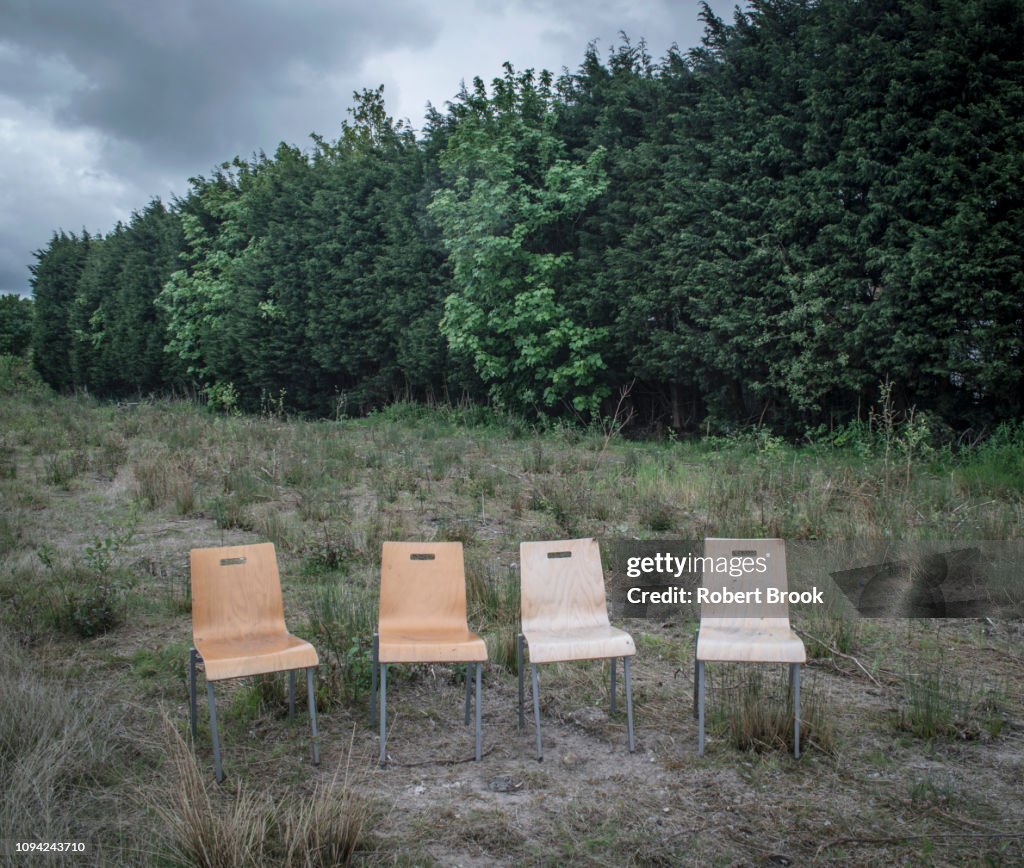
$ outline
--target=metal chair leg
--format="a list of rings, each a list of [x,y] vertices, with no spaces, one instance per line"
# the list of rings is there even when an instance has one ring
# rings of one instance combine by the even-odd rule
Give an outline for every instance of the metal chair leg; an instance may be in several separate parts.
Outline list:
[[[224,776],[221,761],[221,756],[216,713],[216,707],[213,686],[211,681],[207,680],[207,689],[214,757],[215,776],[218,783],[223,782]]]
[[[381,664],[380,669],[380,753],[379,763],[382,767],[386,765],[386,699],[387,677],[387,664]]]
[[[705,669],[704,661],[698,660],[696,664],[697,670],[698,689],[697,693],[698,699],[698,755],[703,756],[704,752],[705,734]]]
[[[314,687],[314,680],[313,676],[315,667],[307,667],[307,683],[308,705],[310,719],[312,747],[313,765],[317,767],[320,763],[319,740],[317,721],[317,716]],[[294,687],[294,677],[293,676],[292,683]],[[294,670],[291,674],[294,676]]]
[[[518,689],[518,725],[521,730],[525,724],[524,717],[524,683],[523,660],[523,642],[524,638],[521,632],[517,637],[517,667]]]
[[[480,762],[482,753],[482,704],[481,700],[482,694],[482,664],[478,662],[476,665],[476,691],[475,702],[476,724],[475,757],[476,761]]]
[[[288,694],[289,716],[290,721],[294,723],[295,713],[295,670],[290,670],[288,674]]]
[[[612,657],[610,663],[611,663],[610,672],[610,714],[613,715],[616,713],[616,674],[617,658]]]
[[[635,752],[635,744],[633,718],[633,708],[631,682],[630,657],[625,655],[623,659],[625,679],[627,710],[627,722],[628,746],[631,753]]]
[[[470,706],[472,681],[471,676],[473,663],[466,663],[465,684],[464,719],[464,725],[469,725],[470,721]]]
[[[374,633],[372,639],[372,661],[371,684],[370,710],[371,720],[371,727],[377,724],[377,703],[378,681],[379,633]]]
[[[531,664],[531,675],[536,735],[536,739],[538,762],[543,760],[542,744],[540,722],[539,692],[537,668],[537,664]]]
[[[699,639],[699,629],[695,633],[694,656],[694,673],[693,696],[693,716],[695,720],[698,716],[698,671],[697,648],[697,642]]]
[[[793,690],[794,698],[794,755],[797,760],[800,756],[800,677],[801,663],[791,665],[791,674],[794,686]]]
[[[190,726],[193,742],[197,737],[197,717],[196,674],[197,652],[195,648],[191,648],[189,655],[189,686],[190,708]]]

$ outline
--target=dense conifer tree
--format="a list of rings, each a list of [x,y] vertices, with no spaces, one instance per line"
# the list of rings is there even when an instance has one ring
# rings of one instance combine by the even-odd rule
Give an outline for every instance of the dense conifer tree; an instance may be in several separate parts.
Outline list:
[[[577,71],[555,80],[547,73],[507,71],[488,88],[478,79],[440,112],[430,107],[421,137],[386,115],[382,89],[361,92],[337,140],[226,163],[168,209],[157,201],[102,239],[57,233],[34,264],[33,358],[45,380],[59,389],[79,385],[110,396],[194,383],[215,402],[252,410],[269,400],[310,413],[363,412],[391,400],[465,393],[525,412],[586,418],[608,412],[608,398],[630,383],[642,423],[688,429],[764,424],[796,435],[815,425],[847,422],[877,399],[879,382],[893,382],[895,400],[955,427],[983,426],[1024,413],[1024,51],[1024,1],[1015,0],[753,0],[727,23],[704,6],[705,38],[700,48],[655,60],[626,37],[603,60],[591,45]]]

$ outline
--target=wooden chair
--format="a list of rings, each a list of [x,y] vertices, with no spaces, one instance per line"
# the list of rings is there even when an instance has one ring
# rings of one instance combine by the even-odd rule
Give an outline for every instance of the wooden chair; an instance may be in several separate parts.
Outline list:
[[[629,633],[610,626],[599,547],[594,538],[557,541],[521,543],[521,632],[517,638],[517,666],[519,694],[519,727],[524,727],[524,695],[523,644],[524,638],[529,650],[538,760],[543,760],[540,719],[537,665],[542,663],[610,658],[611,713],[615,713],[616,663],[618,656],[623,658],[627,709],[627,739],[630,752],[635,750],[633,725],[630,659],[636,652],[633,640]]]
[[[462,544],[457,542],[385,542],[382,551],[381,578],[378,630],[373,637],[373,661],[371,699],[371,719],[376,719],[379,671],[380,734],[380,764],[385,766],[387,759],[386,744],[387,668],[390,663],[466,663],[465,724],[469,724],[471,667],[475,662],[476,761],[481,760],[481,687],[482,665],[487,659],[487,649],[482,639],[468,629],[466,589]]]
[[[223,781],[213,681],[284,671],[289,671],[289,712],[293,719],[295,708],[295,670],[306,668],[309,713],[311,722],[313,764],[319,765],[319,750],[313,680],[314,669],[319,663],[316,650],[311,644],[288,633],[284,620],[282,595],[275,549],[272,542],[245,546],[195,549],[190,552],[192,591],[193,642],[189,663],[190,723],[194,739],[197,731],[196,688],[196,664],[199,659],[204,663],[217,782]]]
[[[711,591],[747,592],[762,589],[762,603],[702,603],[700,621],[695,646],[694,715],[698,720],[698,754],[704,755],[705,662],[733,662],[784,663],[789,665],[789,686],[794,702],[794,755],[799,758],[800,712],[800,666],[807,661],[803,641],[791,630],[787,602],[768,604],[766,588],[773,587],[787,592],[785,543],[780,539],[727,539],[713,538],[704,540],[704,558],[722,559],[753,558],[757,564],[764,563],[766,571],[749,570],[738,576],[709,568],[710,562],[704,560],[703,587]]]

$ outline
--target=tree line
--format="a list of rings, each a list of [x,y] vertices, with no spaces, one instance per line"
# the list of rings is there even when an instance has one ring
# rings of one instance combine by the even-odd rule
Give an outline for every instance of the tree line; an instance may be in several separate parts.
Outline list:
[[[463,88],[443,112],[430,107],[419,135],[387,115],[382,89],[361,92],[338,138],[225,163],[168,205],[156,200],[105,236],[56,232],[31,266],[34,299],[31,353],[42,378],[59,390],[82,386],[104,397],[192,388],[217,405],[253,410],[269,399],[304,414],[361,413],[390,401],[472,398],[522,413],[590,419],[608,414],[625,388],[639,423],[685,430],[763,424],[785,432],[849,422],[877,400],[880,382],[890,383],[897,403],[957,429],[1022,417],[1024,261],[1024,1],[1016,0],[757,0],[727,23],[703,7],[703,45],[656,60],[626,37],[603,58],[591,45],[577,71],[556,76],[506,66],[503,77]]]

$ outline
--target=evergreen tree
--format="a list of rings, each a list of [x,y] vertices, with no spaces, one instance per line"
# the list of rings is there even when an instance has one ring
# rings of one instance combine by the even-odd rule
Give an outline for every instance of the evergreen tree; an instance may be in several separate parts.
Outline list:
[[[0,355],[8,355],[25,356],[29,350],[32,334],[33,304],[31,298],[24,298],[11,294],[0,295]]]
[[[69,319],[79,280],[88,255],[92,240],[86,231],[80,236],[62,231],[53,235],[47,247],[35,252],[36,263],[30,266],[34,302],[31,346],[34,365],[44,381],[57,390],[68,389],[74,381],[71,359],[72,334]]]

